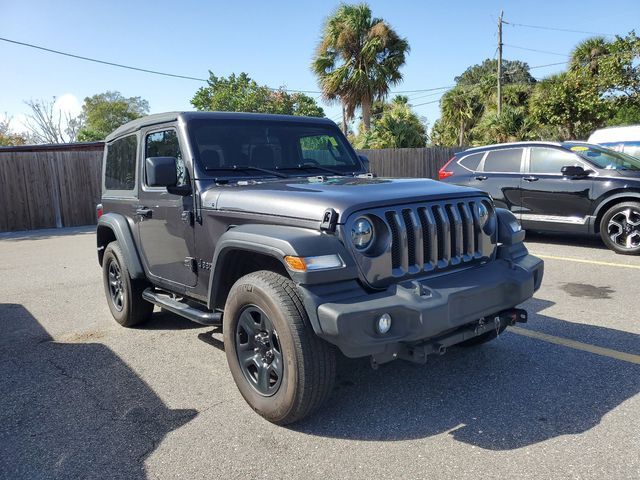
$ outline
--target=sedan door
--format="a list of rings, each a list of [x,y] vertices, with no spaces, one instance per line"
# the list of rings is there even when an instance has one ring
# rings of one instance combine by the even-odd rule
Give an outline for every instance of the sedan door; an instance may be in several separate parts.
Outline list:
[[[590,196],[593,180],[590,176],[577,178],[562,176],[561,169],[565,166],[581,166],[586,169],[590,168],[575,154],[559,147],[551,147],[542,146],[530,148],[527,164],[527,174],[523,177],[522,188],[522,221],[525,228],[549,231],[570,231],[580,233],[588,233],[588,217],[592,208]]]
[[[469,185],[487,192],[491,195],[497,207],[508,209],[519,217],[521,206],[521,183],[523,172],[525,148],[519,147],[515,148],[502,148],[488,151],[476,172],[472,175]]]

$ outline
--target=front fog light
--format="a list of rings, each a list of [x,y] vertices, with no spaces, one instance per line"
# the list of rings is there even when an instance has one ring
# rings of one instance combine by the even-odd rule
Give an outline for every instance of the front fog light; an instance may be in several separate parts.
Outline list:
[[[385,334],[390,331],[392,321],[392,317],[388,313],[384,313],[377,319],[376,326],[377,332],[381,334]]]

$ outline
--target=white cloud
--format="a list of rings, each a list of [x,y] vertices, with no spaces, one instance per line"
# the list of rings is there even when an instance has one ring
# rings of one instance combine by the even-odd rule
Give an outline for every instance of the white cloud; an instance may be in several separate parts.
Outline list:
[[[53,107],[63,113],[66,113],[73,117],[78,115],[81,111],[81,104],[77,97],[70,93],[66,93],[61,96],[56,98],[56,101]]]

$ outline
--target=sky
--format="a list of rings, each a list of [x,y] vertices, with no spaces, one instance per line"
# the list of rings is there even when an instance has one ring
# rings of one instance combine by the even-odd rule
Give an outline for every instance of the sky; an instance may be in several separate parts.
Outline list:
[[[0,0],[0,37],[38,45],[75,54],[138,67],[206,79],[210,70],[220,77],[245,71],[260,84],[291,89],[318,91],[318,85],[309,67],[326,17],[339,5],[338,1],[164,1],[90,1]],[[610,34],[625,34],[634,28],[640,32],[640,0],[471,1],[394,1],[370,0],[374,16],[383,18],[401,35],[408,39],[411,51],[402,70],[404,80],[392,92],[432,89],[452,85],[455,78],[469,66],[496,56],[497,20],[502,9],[508,25],[503,26],[504,59],[525,61],[534,66],[563,62],[576,44],[592,35],[524,27],[512,24],[523,24]],[[116,90],[127,96],[141,96],[149,101],[151,113],[175,110],[192,110],[190,100],[203,82],[164,77],[81,61],[0,41],[0,117],[5,113],[13,117],[14,130],[22,130],[21,122],[28,111],[25,100],[58,98],[57,107],[77,114],[85,97],[109,90]],[[416,111],[431,126],[439,115],[438,98],[444,90],[407,93]],[[531,69],[538,78],[563,70],[563,65]],[[321,104],[329,118],[340,120],[340,106]]]

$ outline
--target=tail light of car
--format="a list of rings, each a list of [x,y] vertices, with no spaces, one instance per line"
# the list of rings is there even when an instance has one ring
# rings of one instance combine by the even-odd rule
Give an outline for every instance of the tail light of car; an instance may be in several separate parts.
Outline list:
[[[96,207],[96,213],[97,219],[101,219],[100,218],[103,214],[103,206],[102,204],[98,204]]]
[[[456,157],[454,155],[438,172],[438,176],[439,180],[442,180],[446,178],[450,177],[454,175],[453,171],[447,169],[447,168]]]

